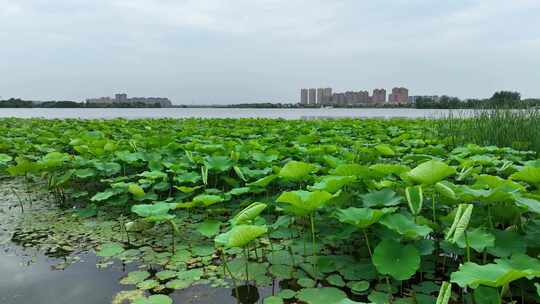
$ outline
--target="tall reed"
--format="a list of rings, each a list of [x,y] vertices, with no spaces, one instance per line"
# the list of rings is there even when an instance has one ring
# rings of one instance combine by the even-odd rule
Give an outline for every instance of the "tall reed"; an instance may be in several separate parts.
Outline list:
[[[536,108],[518,109],[498,108],[488,109],[460,110],[452,111],[447,115],[438,119],[434,120],[435,128],[437,135],[441,138],[445,138],[449,144],[456,146],[471,143],[482,145],[495,145],[501,147],[510,147],[520,150],[531,150],[540,153],[540,109]]]

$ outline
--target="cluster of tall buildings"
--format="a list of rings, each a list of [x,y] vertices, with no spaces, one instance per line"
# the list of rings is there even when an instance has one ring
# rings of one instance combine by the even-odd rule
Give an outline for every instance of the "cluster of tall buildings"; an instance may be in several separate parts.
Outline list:
[[[332,88],[306,88],[301,89],[300,104],[312,106],[345,106],[368,105],[383,105],[387,103],[387,94],[386,89],[374,89],[371,96],[367,90],[355,91],[348,91],[341,93],[332,93]],[[397,105],[409,103],[409,93],[407,88],[401,87],[392,88],[392,92],[388,95],[388,103]]]
[[[130,104],[128,103],[136,104],[140,104],[153,105],[158,104],[162,107],[171,107],[172,105],[171,101],[167,98],[157,97],[136,97],[128,98],[127,94],[123,93],[115,94],[114,98],[109,97],[105,97],[93,98],[86,99],[87,104],[105,105],[118,104]]]

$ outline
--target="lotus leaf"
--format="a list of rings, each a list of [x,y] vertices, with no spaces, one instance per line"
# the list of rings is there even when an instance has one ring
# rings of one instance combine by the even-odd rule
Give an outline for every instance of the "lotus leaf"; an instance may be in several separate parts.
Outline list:
[[[435,160],[431,160],[421,164],[407,173],[404,174],[415,182],[421,184],[431,185],[436,183],[451,175],[456,173],[456,170],[445,163],[441,161]]]
[[[358,228],[363,229],[368,227],[379,221],[380,218],[386,214],[395,212],[398,208],[385,208],[381,209],[359,208],[351,207],[347,209],[338,209],[336,215],[339,221],[345,223],[350,224]]]
[[[411,245],[403,245],[393,240],[385,239],[378,244],[374,251],[372,260],[379,273],[389,275],[398,280],[406,280],[416,273],[420,266],[420,255],[417,249]]]
[[[411,218],[402,214],[397,213],[386,215],[382,220],[378,221],[383,225],[392,230],[408,238],[412,239],[416,239],[425,237],[432,232],[432,229],[426,226],[416,224]]]
[[[290,180],[295,181],[299,181],[304,179],[308,177],[311,173],[315,172],[317,168],[314,165],[303,162],[297,161],[289,161],[279,172],[279,177]]]
[[[374,191],[363,195],[361,195],[362,200],[365,207],[376,207],[395,206],[400,204],[401,199],[393,190],[389,189],[383,189],[378,191]]]
[[[306,288],[299,291],[296,296],[299,300],[304,302],[308,304],[337,304],[341,301],[347,298],[346,294],[342,291],[336,288],[330,287],[324,287],[320,288]]]

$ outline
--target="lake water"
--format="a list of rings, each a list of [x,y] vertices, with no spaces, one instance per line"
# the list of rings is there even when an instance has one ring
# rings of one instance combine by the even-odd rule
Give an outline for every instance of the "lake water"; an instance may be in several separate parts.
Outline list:
[[[101,118],[105,119],[118,118],[136,119],[137,118],[272,118],[295,119],[338,118],[432,118],[446,116],[451,110],[435,109],[386,108],[363,108],[347,109],[343,108],[319,109],[251,109],[229,108],[153,108],[149,109],[135,108],[110,108],[106,109],[102,108],[66,109],[68,108],[55,109],[35,108],[26,108],[22,109],[14,108],[2,108],[0,111],[0,117],[39,118],[72,118],[95,119]]]

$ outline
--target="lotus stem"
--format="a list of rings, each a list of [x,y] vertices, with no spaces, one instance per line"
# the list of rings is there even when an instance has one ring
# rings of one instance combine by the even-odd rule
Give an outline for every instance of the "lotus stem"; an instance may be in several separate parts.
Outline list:
[[[467,260],[469,263],[471,260],[471,258],[470,247],[468,239],[467,233],[468,232],[464,231],[464,236],[466,244],[466,248]]]
[[[249,250],[248,252],[247,247],[244,247],[244,253],[246,260],[245,266],[246,278],[246,285],[248,284],[249,280],[249,272],[248,268],[249,260]]]
[[[316,244],[315,234],[314,221],[313,213],[311,213],[310,216],[311,229],[312,237],[312,265],[314,273],[316,273],[316,265],[317,261]]]
[[[369,254],[372,259],[372,252],[370,244],[368,235],[367,234],[366,229],[362,229],[364,236],[366,244],[368,251]]]
[[[224,255],[224,251],[222,249],[220,254],[222,261],[224,269],[224,275],[225,277],[225,273],[228,272],[230,276],[233,283],[234,288],[237,301],[237,303],[240,303],[240,300],[238,288],[235,277],[234,276],[230,270],[227,263],[226,258]]]

